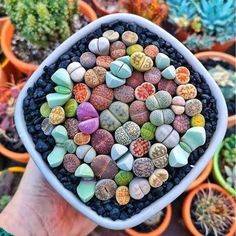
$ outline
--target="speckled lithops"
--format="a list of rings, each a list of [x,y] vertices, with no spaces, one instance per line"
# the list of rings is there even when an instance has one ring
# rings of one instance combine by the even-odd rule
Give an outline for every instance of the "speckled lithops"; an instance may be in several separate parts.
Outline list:
[[[130,144],[130,151],[133,156],[137,157],[141,157],[145,155],[147,153],[148,153],[150,146],[151,146],[150,141],[146,140],[143,139],[143,138],[139,138],[135,140]]]
[[[151,159],[149,158],[139,158],[135,160],[133,166],[133,170],[134,174],[138,177],[148,177],[153,173],[154,169],[154,165]]]
[[[153,173],[149,178],[149,183],[153,188],[157,188],[161,186],[162,184],[168,180],[169,176],[169,174],[167,170],[163,169],[156,169]]]
[[[144,72],[150,70],[153,66],[153,60],[149,57],[144,54],[145,53],[140,52],[136,52],[132,54],[130,59],[131,63],[131,64],[137,71]]]
[[[167,166],[168,162],[168,154],[167,149],[165,145],[161,143],[156,143],[152,145],[149,151],[149,156],[152,160],[155,166],[155,167],[159,168],[163,168]]]

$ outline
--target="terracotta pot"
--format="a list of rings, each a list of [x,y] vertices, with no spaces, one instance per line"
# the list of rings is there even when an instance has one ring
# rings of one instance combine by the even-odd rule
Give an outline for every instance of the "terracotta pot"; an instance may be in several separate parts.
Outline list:
[[[234,200],[224,189],[219,186],[215,184],[210,183],[206,183],[200,185],[189,193],[184,200],[182,208],[182,215],[184,223],[187,228],[191,233],[192,235],[197,236],[202,236],[202,235],[197,229],[192,221],[191,214],[191,208],[193,199],[196,194],[200,191],[204,189],[209,189],[209,187],[214,190],[216,190],[222,193],[227,196],[227,198],[231,203],[234,209],[234,212],[236,212],[236,204]],[[228,233],[224,236],[233,236],[236,231],[236,221],[234,221],[230,228]]]
[[[217,51],[224,52],[228,50],[236,41],[236,39],[234,38],[228,41],[223,44],[217,43],[219,42],[215,42],[211,49],[206,49],[203,51],[208,51],[206,50],[213,51]],[[185,41],[190,34],[186,31],[182,29],[178,28],[174,33],[175,37],[182,42]]]
[[[8,19],[8,17],[0,17],[0,36],[2,31],[3,26]]]
[[[236,57],[233,56],[222,52],[212,51],[208,51],[204,52],[201,52],[194,55],[200,60],[215,59],[219,59],[226,62],[231,65],[235,67],[236,70]],[[228,127],[232,127],[235,123],[236,125],[236,115],[233,115],[228,118]]]
[[[158,236],[164,233],[168,227],[170,223],[172,215],[172,206],[170,205],[169,204],[166,208],[166,212],[161,224],[154,230],[148,233],[143,233],[136,231],[133,229],[125,229],[125,231],[128,235],[133,236]]]
[[[117,13],[119,11],[114,11],[116,12],[106,10],[100,2],[99,0],[92,0],[93,5],[98,15],[99,16],[103,16],[108,15],[113,13]]]
[[[11,44],[14,33],[14,28],[10,21],[11,20],[7,20],[3,27],[2,32],[1,43],[2,49],[7,58],[22,72],[27,74],[31,74],[32,73],[37,69],[38,65],[36,64],[25,63],[25,62],[17,58],[14,54],[11,47]],[[97,19],[96,13],[93,10],[88,4],[82,1],[79,1],[79,3],[78,7],[80,11],[83,15],[87,16],[90,21]]]
[[[201,184],[207,179],[211,172],[213,164],[213,162],[211,159],[210,161],[206,167],[203,171],[197,178],[188,188],[186,191],[189,191]]]

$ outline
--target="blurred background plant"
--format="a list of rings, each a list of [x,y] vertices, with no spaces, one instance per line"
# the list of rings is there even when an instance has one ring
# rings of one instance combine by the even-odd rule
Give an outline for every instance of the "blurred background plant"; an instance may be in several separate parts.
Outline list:
[[[4,5],[4,0],[0,0],[0,17],[2,17],[6,15]]]
[[[187,38],[184,42],[189,49],[194,52],[200,50],[211,49],[214,45],[216,43],[224,44],[230,40],[234,39],[235,35],[236,21],[236,15],[235,13],[236,9],[235,0],[200,0],[165,0],[169,7],[169,11],[168,22],[174,26],[178,27],[177,32],[181,30],[188,34]]]
[[[49,42],[55,41],[62,41],[69,37],[71,33],[72,16],[77,13],[77,6],[76,1],[73,1],[69,4],[68,0],[53,1],[47,0],[40,0],[42,1],[34,0],[5,0],[5,8],[8,16],[15,27],[17,32],[25,39],[29,42],[36,45],[43,47],[47,47]]]

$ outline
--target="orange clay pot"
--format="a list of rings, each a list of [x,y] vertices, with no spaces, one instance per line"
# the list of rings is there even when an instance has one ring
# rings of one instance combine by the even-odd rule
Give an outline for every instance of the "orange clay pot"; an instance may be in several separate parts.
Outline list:
[[[32,73],[37,69],[38,65],[36,64],[32,64],[26,63],[15,56],[12,50],[11,45],[12,39],[15,31],[13,26],[10,21],[11,20],[7,20],[3,27],[2,32],[1,43],[2,49],[7,58],[11,61],[13,65],[15,65],[18,70],[29,75],[30,74]],[[96,13],[93,10],[88,4],[82,1],[79,1],[78,7],[80,11],[83,15],[87,16],[90,21],[97,19]]]
[[[213,162],[211,159],[210,161],[206,167],[197,178],[188,188],[186,191],[189,191],[201,184],[207,179],[211,172],[213,164]]]
[[[201,52],[194,55],[200,60],[215,59],[219,59],[228,63],[235,67],[236,70],[236,57],[233,56],[222,52],[212,51],[208,51],[204,52]],[[235,125],[236,123],[236,115],[233,115],[228,117],[228,127],[231,127]]]
[[[168,227],[170,223],[172,215],[172,209],[171,205],[168,205],[166,208],[166,212],[162,222],[156,229],[148,233],[142,233],[138,232],[133,229],[126,229],[125,231],[128,235],[133,236],[158,236],[164,233]]]
[[[8,17],[0,17],[0,34],[1,36],[1,32],[4,24],[8,19]]]
[[[221,44],[217,42],[214,43],[213,47],[208,50],[211,51],[217,51],[224,52],[228,50],[236,41],[235,37],[234,39],[232,39],[228,41],[223,44]],[[179,28],[174,32],[175,37],[182,42],[186,40],[189,35],[190,34],[186,31]]]
[[[215,184],[209,183],[205,183],[200,185],[194,189],[188,194],[184,200],[182,207],[182,215],[184,223],[187,228],[191,233],[192,235],[197,236],[203,236],[196,228],[192,222],[191,213],[192,202],[194,197],[197,193],[203,189],[209,189],[209,187],[214,190],[216,190],[222,193],[227,196],[227,197],[231,203],[234,209],[235,215],[236,217],[236,204],[232,196],[227,193],[224,189],[219,186]],[[236,229],[236,221],[234,221],[230,228],[228,233],[224,236],[231,236],[235,235]]]

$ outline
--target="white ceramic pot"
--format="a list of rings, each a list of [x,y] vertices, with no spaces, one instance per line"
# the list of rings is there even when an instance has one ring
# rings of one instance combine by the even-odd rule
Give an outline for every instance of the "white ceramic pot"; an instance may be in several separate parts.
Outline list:
[[[187,189],[188,186],[193,182],[206,166],[213,155],[216,149],[220,144],[224,136],[227,125],[227,111],[224,98],[219,88],[206,70],[202,65],[186,47],[171,35],[158,26],[147,20],[138,16],[127,14],[115,14],[103,17],[91,23],[70,37],[55,50],[38,68],[27,82],[18,99],[16,109],[15,119],[17,129],[27,150],[47,180],[58,193],[77,210],[98,224],[104,227],[114,229],[122,229],[134,227],[147,219],[168,205]],[[100,216],[89,207],[83,203],[71,192],[65,189],[43,160],[40,154],[35,150],[35,146],[30,135],[27,131],[22,108],[23,104],[23,100],[27,94],[27,89],[33,85],[43,72],[44,66],[52,64],[64,53],[68,50],[80,39],[84,37],[88,34],[95,31],[101,24],[111,22],[116,20],[120,20],[126,22],[134,22],[139,25],[147,28],[172,44],[185,58],[192,67],[202,75],[203,75],[210,87],[213,95],[217,101],[218,117],[217,128],[211,140],[209,147],[199,159],[195,166],[187,176],[164,196],[153,203],[134,216],[124,221],[118,220],[113,222],[111,219]]]

